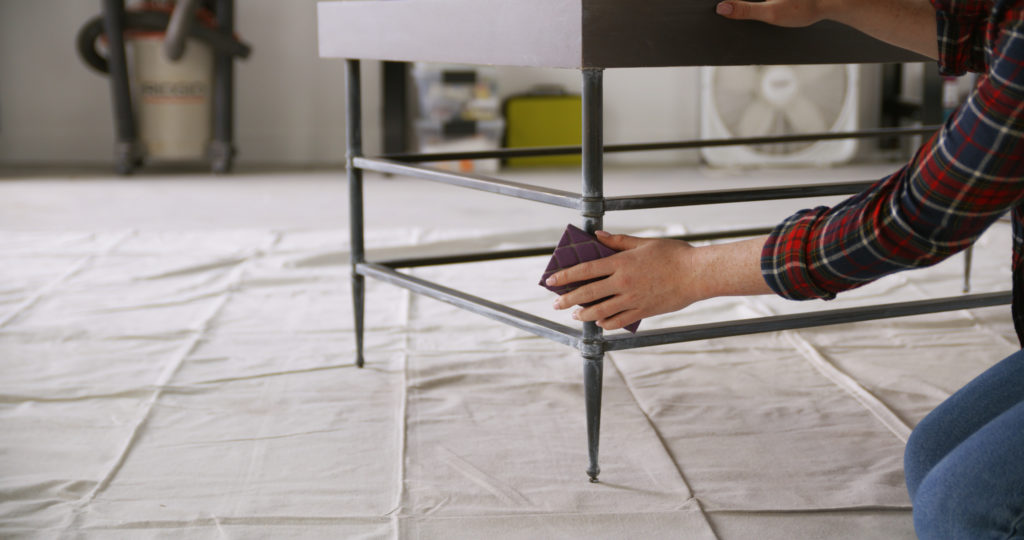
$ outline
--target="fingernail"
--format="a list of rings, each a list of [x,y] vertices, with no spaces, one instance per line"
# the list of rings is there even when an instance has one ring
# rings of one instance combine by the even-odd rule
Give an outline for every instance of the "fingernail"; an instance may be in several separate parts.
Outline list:
[[[733,4],[723,2],[716,5],[716,13],[722,15],[730,15],[733,11]]]
[[[603,230],[599,230],[594,232],[597,237],[601,237],[603,238],[611,236],[609,233]]]
[[[550,286],[556,285],[557,280],[554,276],[550,276],[550,277],[546,279],[545,283]]]
[[[575,320],[580,320],[580,310],[575,310],[572,314],[572,318]]]
[[[555,299],[557,300],[553,303],[553,308],[556,310],[560,309],[560,300]]]

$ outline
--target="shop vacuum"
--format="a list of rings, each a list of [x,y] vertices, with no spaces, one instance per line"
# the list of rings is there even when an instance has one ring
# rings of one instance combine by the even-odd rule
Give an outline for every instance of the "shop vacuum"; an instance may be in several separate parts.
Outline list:
[[[80,30],[77,39],[77,50],[86,64],[109,77],[116,131],[115,168],[119,174],[129,174],[145,162],[175,162],[209,159],[213,173],[230,172],[235,152],[233,145],[233,60],[250,56],[251,48],[234,35],[234,0],[179,0],[175,2],[145,2],[126,11],[125,0],[102,0],[102,14],[88,21]],[[97,50],[97,40],[105,44],[106,57]]]

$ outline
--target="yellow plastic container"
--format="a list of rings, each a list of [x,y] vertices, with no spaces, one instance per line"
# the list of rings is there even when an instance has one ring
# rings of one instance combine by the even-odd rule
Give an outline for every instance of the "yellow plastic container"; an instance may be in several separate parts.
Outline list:
[[[505,146],[511,148],[554,146],[579,146],[582,138],[581,96],[564,94],[556,95],[538,95],[528,94],[509,98],[505,104],[506,135]],[[517,158],[508,158],[507,166],[560,166],[577,165],[581,164],[580,155],[566,155]]]

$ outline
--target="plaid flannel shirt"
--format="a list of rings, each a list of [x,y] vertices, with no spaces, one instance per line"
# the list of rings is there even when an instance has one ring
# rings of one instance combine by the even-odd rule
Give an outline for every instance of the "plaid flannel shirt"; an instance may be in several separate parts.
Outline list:
[[[777,226],[763,247],[761,262],[763,277],[776,293],[790,299],[834,298],[836,293],[857,287],[900,270],[932,265],[968,247],[997,219],[1012,209],[1014,228],[1014,320],[1019,335],[1024,335],[1021,317],[1024,284],[1021,260],[1024,255],[1024,53],[1024,0],[932,0],[937,16],[940,71],[958,76],[970,70],[982,73],[969,98],[919,150],[908,164],[863,192],[831,208],[821,207],[799,211]]]

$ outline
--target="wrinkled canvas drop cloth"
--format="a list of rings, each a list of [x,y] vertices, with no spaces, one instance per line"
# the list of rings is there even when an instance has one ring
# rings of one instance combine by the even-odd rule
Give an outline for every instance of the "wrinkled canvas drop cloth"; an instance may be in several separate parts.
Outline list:
[[[575,351],[385,284],[367,281],[366,369],[355,369],[345,231],[124,232],[95,233],[0,233],[0,538],[152,538],[914,538],[901,464],[903,443],[912,426],[956,388],[1016,348],[1008,306],[609,353],[605,362],[600,484],[588,483],[581,361]],[[644,322],[648,329],[736,318],[956,294],[963,276],[958,256],[932,269],[894,276],[829,303],[794,303],[771,297],[720,299]],[[418,269],[414,274],[571,325],[567,314],[549,309],[554,296],[535,285],[543,257]],[[554,243],[558,229],[500,233],[409,230],[373,232],[366,244],[382,257],[411,248],[423,253]],[[1009,225],[1000,222],[982,239],[975,253],[974,290],[1003,290],[1009,285]]]

